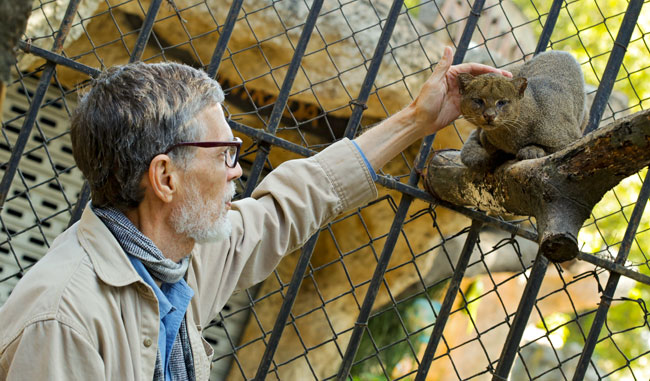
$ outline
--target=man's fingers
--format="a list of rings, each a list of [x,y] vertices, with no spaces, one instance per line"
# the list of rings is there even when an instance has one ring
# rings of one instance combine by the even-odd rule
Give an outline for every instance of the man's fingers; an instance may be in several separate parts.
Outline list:
[[[449,69],[451,65],[453,57],[453,52],[451,47],[447,46],[444,50],[443,56],[436,66],[433,73],[431,77],[439,80],[443,78]]]
[[[512,77],[512,74],[508,71],[494,68],[486,65],[474,63],[462,63],[464,64],[455,65],[453,70],[457,73],[469,73],[473,75],[478,75],[488,73],[495,73],[503,75],[507,77]]]
[[[512,78],[512,73],[506,70],[499,69],[484,65],[478,64],[473,64],[479,66],[475,68],[474,69],[475,75],[479,74],[488,73],[494,73],[502,75],[507,77]]]

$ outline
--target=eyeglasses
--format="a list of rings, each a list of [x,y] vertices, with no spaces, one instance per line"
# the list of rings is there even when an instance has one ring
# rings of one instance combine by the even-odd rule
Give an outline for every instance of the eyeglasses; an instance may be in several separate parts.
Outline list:
[[[163,153],[166,154],[175,148],[182,146],[191,146],[203,148],[222,147],[227,147],[227,150],[225,152],[225,162],[228,168],[232,168],[236,167],[242,143],[241,139],[235,136],[234,141],[227,142],[217,141],[195,142],[183,142],[175,144],[170,147]]]

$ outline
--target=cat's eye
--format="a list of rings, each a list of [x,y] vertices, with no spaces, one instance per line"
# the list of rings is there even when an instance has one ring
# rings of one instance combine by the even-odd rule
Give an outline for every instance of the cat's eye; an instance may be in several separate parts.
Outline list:
[[[483,106],[484,103],[482,99],[478,98],[473,98],[472,100],[475,105],[479,106]]]
[[[497,106],[500,107],[502,107],[508,104],[509,102],[506,100],[500,100],[497,102]]]

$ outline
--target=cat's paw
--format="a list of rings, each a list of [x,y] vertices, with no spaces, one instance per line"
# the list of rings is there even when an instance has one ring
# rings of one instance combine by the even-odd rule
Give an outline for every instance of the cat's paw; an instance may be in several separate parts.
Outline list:
[[[543,148],[536,146],[532,145],[521,148],[518,152],[516,156],[518,160],[523,160],[534,159],[542,157],[547,155]]]
[[[466,167],[477,170],[488,170],[490,167],[492,162],[492,158],[485,149],[475,147],[474,149],[462,149],[460,157],[462,162]]]

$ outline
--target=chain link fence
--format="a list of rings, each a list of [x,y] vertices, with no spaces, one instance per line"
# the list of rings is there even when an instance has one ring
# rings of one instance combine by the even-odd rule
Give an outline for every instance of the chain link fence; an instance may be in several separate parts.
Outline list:
[[[140,60],[147,62],[179,61],[207,71],[223,85],[229,124],[244,141],[239,197],[246,197],[263,176],[285,160],[313,155],[340,138],[353,137],[405,106],[419,90],[447,44],[455,47],[454,63],[473,61],[506,68],[548,48],[569,51],[580,61],[588,86],[593,128],[650,106],[650,5],[640,0],[513,1],[417,0],[308,0],[203,0],[35,0],[3,107],[0,155],[1,171],[0,304],[6,299],[23,274],[43,256],[56,236],[77,218],[90,197],[71,155],[68,118],[79,94],[104,67]],[[459,148],[473,127],[463,120],[408,149],[379,172],[380,198],[329,223],[297,252],[289,254],[268,280],[255,288],[236,294],[204,334],[215,349],[212,379],[346,380],[569,380],[638,380],[650,378],[649,274],[650,217],[644,210],[650,190],[644,171],[623,181],[601,200],[580,233],[581,252],[577,260],[551,266],[538,252],[534,219],[496,216],[436,200],[419,187],[419,173],[430,150]]]

